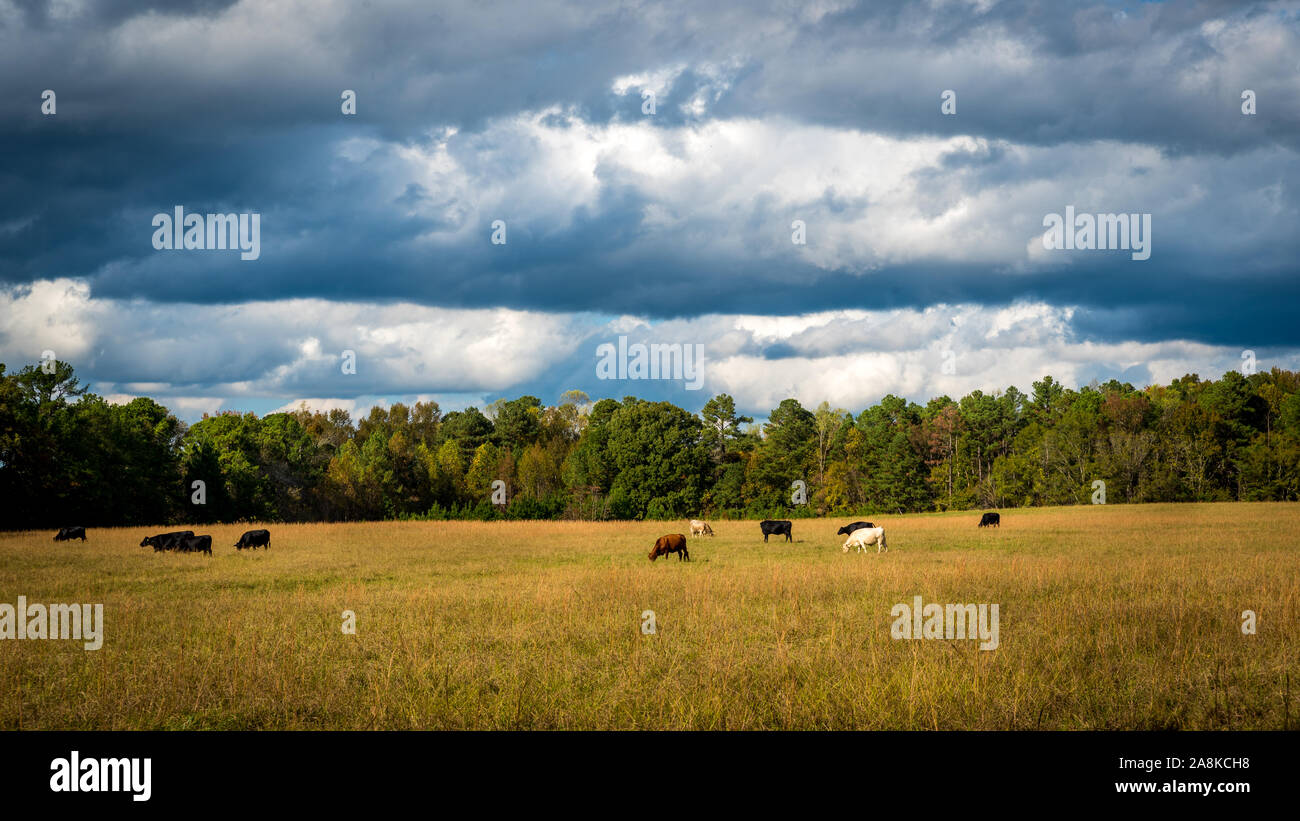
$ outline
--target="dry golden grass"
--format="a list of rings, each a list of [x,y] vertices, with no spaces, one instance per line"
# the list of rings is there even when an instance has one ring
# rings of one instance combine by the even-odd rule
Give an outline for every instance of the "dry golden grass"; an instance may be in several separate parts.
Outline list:
[[[763,543],[755,522],[712,522],[718,537],[690,539],[691,563],[646,558],[656,536],[690,530],[681,523],[390,523],[272,526],[271,550],[237,553],[231,546],[245,526],[195,528],[213,534],[215,556],[160,554],[136,546],[142,536],[165,528],[91,530],[88,543],[53,543],[50,532],[0,534],[0,602],[103,602],[106,626],[103,649],[89,653],[74,641],[0,641],[0,726],[6,729],[282,728],[1009,729],[1278,729],[1299,724],[1296,626],[1300,623],[1300,504],[1207,504],[1086,507],[1004,511],[1001,530],[978,530],[979,513],[871,517],[890,535],[888,554],[841,553],[840,520],[795,521],[795,544]],[[890,637],[890,608],[918,594],[927,602],[999,603],[1001,648],[980,652],[975,641],[896,641]],[[1240,613],[1248,608],[1259,614],[1258,635],[1242,635]],[[655,611],[658,633],[641,634],[641,612]],[[341,633],[343,610],[356,611],[357,635]]]

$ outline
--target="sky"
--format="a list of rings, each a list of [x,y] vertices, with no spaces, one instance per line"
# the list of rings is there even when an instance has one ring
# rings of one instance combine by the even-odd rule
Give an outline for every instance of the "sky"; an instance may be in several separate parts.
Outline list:
[[[743,411],[763,418],[785,397],[859,411],[889,393],[917,400],[1030,386],[1048,373],[1071,387],[1116,378],[1139,387],[1193,373],[1215,379],[1252,351],[1255,368],[1300,368],[1300,3],[1165,2],[553,2],[50,2],[0,0],[0,360],[12,371],[53,353],[110,402],[151,395],[188,421],[225,409],[267,413],[301,405],[363,413],[372,405],[434,399],[447,411],[531,393],[550,405],[571,388],[596,397],[666,399],[692,410],[725,391]],[[257,216],[257,259],[233,250],[159,248],[158,216],[183,213]],[[1071,212],[1149,217],[1149,258],[1121,248],[1047,248],[1045,225]],[[602,379],[600,350],[620,339],[699,350],[701,379]]]

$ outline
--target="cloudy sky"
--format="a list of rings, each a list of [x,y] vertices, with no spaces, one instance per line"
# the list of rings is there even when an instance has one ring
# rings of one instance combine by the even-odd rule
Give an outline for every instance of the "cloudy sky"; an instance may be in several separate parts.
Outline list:
[[[222,408],[268,412],[300,402],[359,410],[378,403],[434,398],[448,410],[530,392],[550,404],[565,390],[670,399],[692,410],[719,391],[763,417],[784,396],[858,410],[890,392],[918,400],[1029,384],[1049,372],[1072,386],[1115,376],[1140,386],[1193,372],[1216,378],[1252,349],[1260,367],[1300,368],[1300,3],[1167,2],[553,2],[159,2],[139,4],[0,0],[0,362],[15,370],[53,350],[105,397],[154,396],[188,420]],[[618,340],[703,346],[703,385],[597,378],[597,346]],[[1122,250],[1046,250],[1044,217],[1077,212],[1151,214],[1150,259]],[[155,214],[259,214],[260,257],[243,261],[238,251],[154,249]],[[342,351],[356,352],[356,373],[343,373]],[[343,113],[343,91],[355,91],[355,114]],[[505,223],[505,244],[492,242],[495,221]]]

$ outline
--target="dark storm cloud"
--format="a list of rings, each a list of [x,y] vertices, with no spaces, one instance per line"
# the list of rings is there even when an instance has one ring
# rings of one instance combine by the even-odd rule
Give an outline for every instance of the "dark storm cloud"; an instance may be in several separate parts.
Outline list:
[[[209,304],[303,297],[668,316],[723,312],[764,314],[1031,299],[1081,307],[1078,330],[1089,338],[1185,338],[1221,344],[1297,344],[1297,173],[1300,127],[1296,4],[1188,3],[1144,5],[1038,3],[846,4],[818,17],[798,5],[533,3],[507,8],[477,4],[316,4],[304,18],[268,5],[218,3],[92,4],[78,17],[25,1],[0,26],[0,282],[16,284],[54,277],[86,277],[95,297]],[[990,231],[1013,218],[1025,226],[1011,259],[980,253],[863,258],[850,247],[816,260],[784,243],[793,214],[807,218],[818,251],[853,224],[878,224],[890,217],[849,185],[833,184],[792,204],[756,187],[734,208],[664,192],[637,170],[603,159],[594,170],[596,194],[569,199],[519,182],[547,177],[536,131],[501,129],[500,123],[553,107],[541,128],[648,127],[667,135],[715,122],[767,122],[880,134],[902,141],[969,135],[982,141],[914,171],[909,202],[926,219],[939,219],[974,194],[1077,178],[1048,208],[1156,211],[1156,254],[1145,264],[1108,252],[1065,266],[1022,260],[1045,209],[987,213]],[[177,205],[199,212],[258,212],[262,220],[262,258],[253,264],[229,255],[154,252],[150,218]],[[1081,146],[1097,141],[1154,149],[1154,163],[1187,161],[1186,191],[1165,188],[1153,204],[1091,192]],[[456,174],[429,181],[402,152],[432,153],[446,128],[445,156]],[[655,117],[643,117],[639,81],[614,94],[614,81],[632,74],[664,79]],[[341,117],[338,96],[344,87],[358,91],[358,117]],[[507,246],[489,244],[490,222],[499,217],[510,223]],[[58,91],[58,115],[44,118],[38,108],[45,87]],[[939,115],[939,92],[957,90],[958,115]],[[1242,88],[1258,93],[1259,115],[1240,115]],[[673,213],[665,224],[648,217],[657,207]],[[366,159],[340,156],[349,140]],[[785,157],[759,157],[779,174]]]
[[[70,120],[122,123],[148,133],[168,112],[206,131],[208,120],[226,122],[227,137],[247,129],[336,119],[339,89],[357,88],[366,119],[402,139],[433,122],[473,128],[494,117],[555,104],[578,104],[587,119],[640,116],[639,107],[607,94],[615,77],[682,65],[663,104],[665,127],[681,119],[672,105],[717,82],[706,68],[725,64],[731,76],[714,116],[788,116],[811,122],[898,134],[960,132],[1027,143],[1108,138],[1203,150],[1240,150],[1264,138],[1297,144],[1296,11],[1292,4],[1145,4],[1131,8],[1108,4],[1024,2],[989,4],[860,3],[815,18],[798,5],[668,3],[639,6],[552,2],[502,6],[410,3],[314,4],[312,17],[296,17],[276,7],[212,2],[89,5],[84,15],[57,19],[41,4],[23,3],[24,12],[3,22],[5,122],[37,120],[30,101],[40,88],[62,88]],[[1277,53],[1236,53],[1201,29],[1218,18],[1234,22],[1258,20],[1277,28]],[[1231,116],[1239,102],[1238,78],[1269,100],[1273,115],[1248,128]],[[935,118],[939,91],[959,90],[960,117]],[[1188,88],[1179,75],[1203,71],[1207,87]],[[291,25],[271,36],[258,26]]]

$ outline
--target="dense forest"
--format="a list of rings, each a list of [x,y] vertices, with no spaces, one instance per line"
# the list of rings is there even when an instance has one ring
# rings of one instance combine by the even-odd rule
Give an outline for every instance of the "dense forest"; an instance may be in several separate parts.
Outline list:
[[[67,363],[9,373],[0,364],[0,496],[4,527],[405,518],[647,518],[847,515],[1093,502],[1095,480],[1103,480],[1108,503],[1217,500],[1296,500],[1300,492],[1300,374],[1282,370],[1203,381],[1195,375],[1140,390],[1117,381],[1071,390],[1047,376],[1027,396],[1013,387],[999,393],[935,398],[923,406],[891,395],[857,414],[823,404],[813,410],[787,398],[760,423],[738,414],[731,396],[716,395],[695,415],[667,402],[602,399],[571,391],[550,407],[531,395],[444,414],[433,401],[374,408],[355,423],[345,411],[210,415],[188,426],[148,397],[114,405],[84,389]],[[202,504],[196,504],[195,481],[203,482]]]

